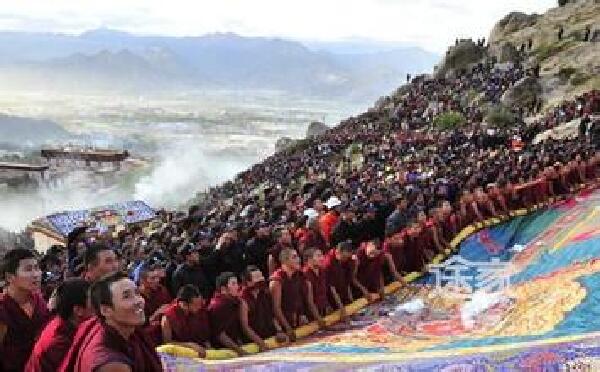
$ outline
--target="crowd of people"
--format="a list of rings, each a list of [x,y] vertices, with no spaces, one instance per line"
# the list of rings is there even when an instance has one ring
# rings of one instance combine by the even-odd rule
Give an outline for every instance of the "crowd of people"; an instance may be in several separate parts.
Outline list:
[[[0,360],[3,371],[146,371],[161,370],[154,345],[171,343],[189,347],[203,356],[207,348],[228,348],[244,356],[243,343],[254,342],[262,351],[269,348],[265,340],[273,335],[281,343],[296,341],[294,328],[311,321],[325,328],[324,316],[338,310],[345,320],[345,306],[361,296],[372,302],[384,296],[384,284],[402,280],[406,273],[423,271],[435,255],[449,251],[451,239],[464,227],[492,217],[505,218],[511,210],[542,205],[569,196],[582,187],[596,187],[600,173],[599,133],[600,92],[594,90],[547,112],[545,116],[529,125],[523,122],[523,111],[511,106],[518,119],[517,125],[495,128],[485,124],[484,106],[498,104],[505,91],[532,72],[517,64],[501,68],[492,63],[481,63],[451,79],[435,79],[419,76],[364,114],[348,119],[318,137],[302,141],[237,175],[234,179],[203,194],[187,213],[160,211],[151,233],[137,226],[113,235],[93,235],[82,226],[70,234],[68,247],[52,247],[42,258],[25,247],[9,251],[1,261],[6,284],[0,301],[0,352],[11,357]],[[576,138],[533,142],[537,134],[577,118],[585,123]],[[447,112],[460,113],[467,121],[461,127],[440,129],[433,124],[435,118]]]

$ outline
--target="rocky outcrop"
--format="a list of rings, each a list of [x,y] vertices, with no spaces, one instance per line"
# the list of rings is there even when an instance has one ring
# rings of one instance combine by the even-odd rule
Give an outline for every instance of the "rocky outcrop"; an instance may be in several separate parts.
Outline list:
[[[292,138],[288,137],[282,137],[277,140],[275,144],[275,148],[276,152],[279,152],[284,150],[294,144],[295,142]]]
[[[309,124],[309,125],[306,132],[306,138],[317,136],[327,131],[330,128],[322,122],[314,121]]]
[[[521,12],[511,12],[497,23],[493,29],[490,36],[489,41],[490,44],[495,44],[503,41],[505,35],[507,35],[529,27],[535,26],[541,15],[535,14],[528,15]]]
[[[597,41],[585,41],[586,28],[590,27],[590,39],[600,38],[600,0],[578,0],[568,2],[562,7],[555,7],[540,15],[535,14],[511,13],[497,23],[489,36],[489,54],[496,57],[499,61],[503,61],[522,57],[514,51],[519,51],[522,45],[527,46],[522,56],[526,67],[539,66],[540,74],[539,82],[544,87],[542,97],[546,106],[552,106],[566,99],[571,99],[586,91],[600,88],[600,48]],[[562,27],[564,31],[562,39],[558,40],[558,31]],[[563,73],[567,70],[573,71],[569,77]]]
[[[498,61],[501,63],[513,62],[521,60],[521,55],[515,46],[511,43],[505,42],[491,49],[491,53],[489,54],[496,56]]]
[[[517,83],[505,92],[500,101],[507,107],[521,107],[526,108],[532,106],[542,94],[542,86],[536,78],[532,77],[526,77],[517,82]]]
[[[469,66],[482,60],[486,55],[486,49],[483,47],[477,44],[471,39],[464,40],[460,40],[456,45],[450,47],[442,61],[436,68],[436,72],[435,74],[437,78],[450,77],[455,76],[457,72],[469,68]]]
[[[545,141],[551,138],[557,140],[568,139],[566,138],[572,139],[577,138],[579,126],[581,119],[575,119],[569,122],[558,126],[552,129],[550,129],[538,134],[534,139],[533,142],[535,144]]]

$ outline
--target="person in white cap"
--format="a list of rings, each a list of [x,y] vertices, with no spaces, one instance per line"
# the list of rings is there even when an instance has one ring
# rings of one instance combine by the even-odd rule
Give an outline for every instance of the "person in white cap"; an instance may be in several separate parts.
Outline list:
[[[319,218],[319,223],[322,235],[328,246],[330,243],[331,232],[333,228],[338,222],[340,213],[337,209],[342,204],[339,198],[335,196],[331,196],[324,205],[328,208],[328,211]]]

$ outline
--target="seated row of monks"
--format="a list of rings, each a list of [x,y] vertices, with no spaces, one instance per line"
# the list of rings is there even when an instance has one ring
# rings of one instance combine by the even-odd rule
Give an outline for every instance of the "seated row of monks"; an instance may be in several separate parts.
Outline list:
[[[7,282],[6,290],[0,297],[0,339],[3,355],[14,356],[2,359],[2,371],[146,371],[161,370],[160,362],[154,350],[157,342],[181,344],[195,350],[203,357],[206,348],[229,348],[241,355],[246,354],[241,347],[246,342],[255,342],[261,350],[267,350],[265,339],[274,335],[281,343],[295,340],[294,328],[313,320],[324,328],[323,316],[339,309],[345,320],[344,306],[361,296],[373,301],[383,293],[383,268],[387,264],[395,279],[402,280],[390,257],[378,249],[377,242],[366,242],[356,251],[350,242],[343,242],[324,256],[320,250],[311,248],[304,250],[304,266],[295,250],[283,248],[279,258],[281,265],[267,282],[258,267],[248,266],[241,284],[235,274],[226,271],[217,277],[215,293],[211,299],[204,299],[195,285],[185,285],[177,292],[177,298],[162,307],[158,318],[147,317],[145,310],[146,301],[140,290],[128,276],[117,271],[101,273],[115,268],[100,267],[111,250],[96,248],[96,259],[89,268],[86,278],[70,278],[60,284],[53,299],[55,315],[52,320],[46,304],[40,294],[41,274],[35,254],[28,249],[16,249],[8,252],[3,261],[3,269]],[[142,274],[142,288],[148,284],[147,278],[158,268],[147,267]],[[159,339],[154,338],[157,328]]]
[[[294,329],[310,321],[316,321],[319,327],[325,327],[324,316],[336,310],[340,310],[342,319],[346,318],[344,306],[359,297],[365,297],[371,302],[384,295],[384,267],[387,266],[394,279],[402,281],[400,274],[396,271],[391,256],[380,250],[375,240],[361,245],[356,251],[350,242],[341,243],[325,255],[319,249],[311,248],[303,250],[303,266],[296,249],[282,249],[279,256],[280,267],[275,271],[267,283],[261,270],[255,266],[247,266],[243,276],[243,283],[239,283],[236,275],[230,272],[221,273],[217,278],[215,295],[207,302],[196,287],[192,285],[183,286],[178,292],[176,300],[165,308],[159,324],[150,325],[149,329],[159,326],[160,343],[173,343],[192,348],[202,356],[206,347],[228,348],[242,355],[246,354],[241,346],[248,342],[255,342],[261,351],[268,350],[265,339],[274,336],[281,342],[296,341]]]
[[[551,166],[542,169],[527,182],[516,184],[502,182],[488,185],[485,191],[482,187],[464,190],[459,200],[456,210],[446,201],[442,202],[438,208],[431,209],[429,216],[423,211],[418,213],[417,220],[393,235],[386,237],[382,249],[391,256],[395,268],[402,273],[417,271],[423,271],[434,256],[447,251],[450,247],[450,241],[466,226],[492,218],[506,218],[512,210],[533,207],[570,194],[583,186],[595,188],[598,184],[600,158],[598,154],[587,162],[581,160],[579,156],[567,164]]]

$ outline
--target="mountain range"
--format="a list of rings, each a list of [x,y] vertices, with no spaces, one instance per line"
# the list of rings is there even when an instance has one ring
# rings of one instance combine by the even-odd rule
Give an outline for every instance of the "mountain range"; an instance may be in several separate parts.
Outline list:
[[[80,91],[124,91],[190,89],[270,89],[304,94],[353,96],[357,97],[378,96],[397,87],[404,82],[407,73],[430,72],[440,56],[419,48],[395,44],[386,44],[366,41],[354,42],[301,42],[277,38],[245,37],[230,33],[219,33],[196,37],[143,36],[107,29],[97,29],[77,35],[17,32],[0,32],[0,78],[4,89],[34,89]]]

